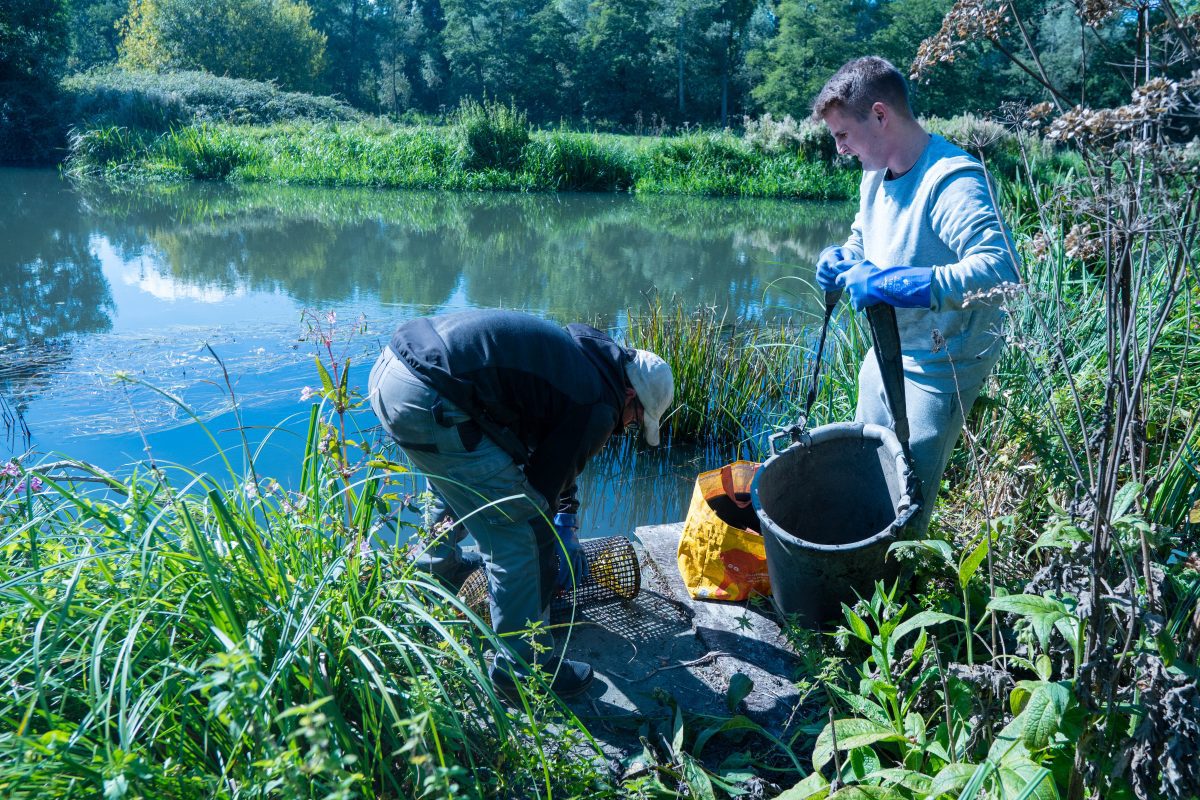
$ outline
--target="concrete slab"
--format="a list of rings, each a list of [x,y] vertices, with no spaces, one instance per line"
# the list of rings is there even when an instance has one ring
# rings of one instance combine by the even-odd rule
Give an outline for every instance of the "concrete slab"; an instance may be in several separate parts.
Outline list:
[[[792,681],[799,661],[781,634],[769,603],[736,603],[691,600],[677,569],[676,554],[682,523],[637,528],[636,540],[643,590],[635,600],[585,609],[570,632],[569,656],[590,661],[597,674],[597,683],[586,696],[570,703],[611,759],[620,761],[641,752],[640,732],[671,723],[673,712],[666,700],[670,696],[688,713],[730,715],[725,699],[730,680],[739,672],[750,678],[755,687],[738,711],[776,734],[783,730],[801,700]]]

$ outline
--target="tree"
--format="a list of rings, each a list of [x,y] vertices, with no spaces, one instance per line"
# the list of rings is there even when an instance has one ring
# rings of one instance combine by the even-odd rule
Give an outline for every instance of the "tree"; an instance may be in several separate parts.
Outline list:
[[[53,110],[57,95],[57,83],[64,67],[68,36],[68,10],[66,0],[7,0],[0,12],[0,161],[34,161],[46,158],[54,145],[59,128]]]
[[[129,67],[156,69],[167,68],[204,70],[215,74],[248,79],[277,81],[283,88],[302,91],[314,89],[324,58],[325,38],[312,27],[312,11],[306,3],[289,0],[130,0],[129,14],[124,24],[120,48],[122,64]]]
[[[128,13],[128,0],[72,0],[70,17],[70,54],[67,66],[71,72],[82,71],[99,65],[115,63],[119,55],[118,49],[120,38],[118,23]]]
[[[629,122],[639,112],[654,111],[663,107],[665,75],[666,53],[662,43],[666,37],[658,38],[661,26],[655,16],[657,8],[653,0],[593,0],[580,42],[580,59],[582,64],[588,115]]]
[[[351,104],[361,107],[374,106],[381,49],[380,36],[386,29],[390,8],[389,3],[378,0],[307,0],[313,11],[312,24],[327,40],[326,56],[321,72],[321,83],[326,90],[338,94]]]
[[[509,101],[543,119],[558,111],[557,97],[564,80],[562,69],[570,60],[569,42],[574,33],[554,2],[546,0],[443,0],[446,23],[442,38],[444,52],[451,71],[449,94],[451,101],[488,94],[504,102]]]
[[[763,81],[751,91],[753,98],[765,111],[775,114],[789,114],[797,118],[807,117],[811,103],[826,81],[841,65],[852,58],[870,54],[867,46],[858,36],[856,18],[863,8],[862,0],[846,3],[829,0],[778,0],[775,10],[779,33],[759,50],[750,55],[751,63],[763,73]]]

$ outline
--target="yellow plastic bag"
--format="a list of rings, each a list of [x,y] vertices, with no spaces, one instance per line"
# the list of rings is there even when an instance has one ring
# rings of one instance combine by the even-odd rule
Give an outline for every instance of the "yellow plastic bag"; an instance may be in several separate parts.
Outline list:
[[[755,595],[767,595],[771,592],[764,545],[756,515],[750,504],[750,488],[753,477],[761,464],[748,461],[736,461],[717,470],[708,471],[698,476],[678,548],[678,564],[685,586],[695,599],[740,601]]]

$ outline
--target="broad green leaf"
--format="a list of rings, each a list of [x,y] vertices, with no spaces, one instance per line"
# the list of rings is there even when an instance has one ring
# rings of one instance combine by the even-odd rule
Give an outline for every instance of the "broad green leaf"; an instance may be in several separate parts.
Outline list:
[[[1017,715],[997,734],[990,747],[987,758],[989,762],[1007,766],[1030,761],[1030,755],[1022,740],[1025,719],[1023,715]]]
[[[1044,681],[1049,681],[1053,673],[1053,665],[1051,660],[1047,654],[1039,654],[1035,661],[1035,670],[1039,677]]]
[[[960,587],[964,590],[979,567],[986,560],[990,542],[994,541],[998,533],[994,530],[990,530],[979,537],[979,542],[971,552],[963,559],[958,568],[958,579]]]
[[[913,550],[922,551],[939,557],[948,565],[954,565],[953,550],[950,544],[946,541],[934,539],[921,539],[919,540],[904,540],[896,542],[889,546],[887,553],[903,550]]]
[[[928,794],[932,799],[945,794],[957,794],[968,782],[977,769],[977,765],[972,764],[952,763],[945,766],[934,777],[928,789]]]
[[[1040,548],[1068,548],[1077,543],[1082,543],[1090,541],[1090,535],[1078,527],[1066,521],[1062,520],[1046,529],[1029,549],[1030,551]]]
[[[1141,484],[1136,482],[1131,482],[1122,487],[1117,493],[1113,501],[1112,510],[1110,515],[1110,519],[1117,519],[1126,515],[1126,513],[1133,504],[1143,488]]]
[[[890,719],[885,711],[872,700],[859,694],[847,691],[832,683],[825,686],[832,694],[847,704],[853,712],[860,716],[886,727],[890,726]]]
[[[833,759],[833,733],[836,729],[838,750],[846,751],[884,741],[904,741],[904,737],[889,726],[883,725],[867,719],[851,718],[837,720],[831,725],[827,724],[817,739],[812,756],[814,768],[819,771]]]
[[[726,704],[728,709],[731,713],[735,711],[740,703],[751,693],[754,687],[753,681],[744,673],[738,672],[730,678],[729,686],[726,693]]]
[[[712,784],[707,774],[701,766],[690,756],[683,754],[682,773],[690,791],[690,796],[702,800],[716,800]]]
[[[905,716],[904,725],[905,734],[919,745],[924,743],[927,735],[926,730],[927,726],[925,718],[920,714],[916,712],[910,712]]]
[[[327,369],[321,361],[319,357],[314,356],[316,367],[324,390],[327,395],[331,397],[335,392],[335,387],[332,379]]]
[[[1009,699],[1009,703],[1010,709],[1014,715],[1019,714],[1027,705],[1028,701],[1032,694],[1032,690],[1026,686],[1019,684],[1010,692]]]
[[[872,644],[872,638],[868,627],[863,619],[847,606],[843,604],[844,615],[849,625],[849,629],[852,634],[861,640],[868,644]]]
[[[1059,800],[1059,795],[1050,770],[1031,762],[1027,762],[1010,766],[1000,767],[999,775],[1005,796],[1014,800]]]
[[[829,784],[820,772],[814,772],[776,797],[776,800],[823,800],[827,797]]]
[[[906,800],[905,795],[892,788],[876,786],[855,784],[844,788],[830,796],[828,800]]]
[[[906,635],[912,631],[945,622],[962,622],[962,618],[946,613],[926,610],[919,613],[898,625],[893,632],[889,642],[893,647]]]
[[[1049,745],[1058,729],[1071,700],[1071,691],[1066,685],[1059,683],[1043,683],[1033,691],[1021,715],[1026,720],[1022,729],[1023,744],[1031,751],[1041,750]]]
[[[684,730],[684,724],[682,710],[681,706],[676,706],[673,724],[672,753],[670,754],[674,757],[683,752]]]
[[[1015,613],[1029,619],[1041,645],[1046,648],[1053,625],[1060,619],[1071,616],[1069,612],[1060,601],[1035,595],[1019,594],[993,598],[988,604],[988,610]]]
[[[914,770],[899,768],[889,768],[876,771],[866,776],[866,780],[879,779],[888,784],[899,785],[908,790],[920,795],[927,794],[932,784],[932,777]]]

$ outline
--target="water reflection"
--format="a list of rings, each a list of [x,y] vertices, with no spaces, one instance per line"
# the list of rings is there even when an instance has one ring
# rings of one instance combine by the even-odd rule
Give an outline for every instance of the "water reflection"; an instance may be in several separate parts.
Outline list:
[[[819,304],[808,278],[819,249],[843,233],[854,211],[846,205],[611,195],[460,194],[199,184],[115,188],[103,185],[71,186],[55,172],[0,169],[0,411],[10,434],[9,453],[25,447],[10,438],[20,411],[40,452],[59,451],[118,471],[152,453],[159,462],[221,473],[224,463],[192,417],[206,421],[220,449],[239,461],[240,438],[230,409],[235,395],[265,473],[286,479],[299,454],[308,408],[297,403],[301,387],[315,382],[312,341],[301,341],[300,309],[335,309],[344,321],[364,316],[345,354],[357,364],[351,382],[365,383],[366,369],[398,320],[415,314],[472,306],[517,307],[568,321],[615,325],[654,294],[687,307],[713,306],[743,317],[772,321],[811,314]],[[737,454],[686,450],[641,451],[622,438],[591,466],[584,486],[585,524],[597,535],[682,516],[695,474]],[[234,385],[227,388],[213,351],[223,360]],[[135,376],[140,384],[115,383],[117,372]]]
[[[6,437],[14,447],[22,413],[45,388],[52,375],[69,357],[71,336],[109,331],[115,307],[98,259],[91,253],[88,227],[80,214],[77,196],[53,173],[42,170],[0,169],[0,252],[5,262],[0,267],[0,396],[5,399],[4,420]]]
[[[460,299],[471,305],[516,307],[611,321],[624,309],[641,306],[651,291],[689,305],[716,305],[744,316],[779,315],[781,309],[804,304],[782,280],[807,270],[821,248],[844,230],[850,212],[847,206],[603,195],[545,195],[410,193],[292,187],[153,187],[135,194],[97,186],[85,192],[85,200],[113,242],[127,250],[153,243],[173,277],[190,284],[282,292],[304,304],[339,302],[368,295],[383,303],[435,307]]]

